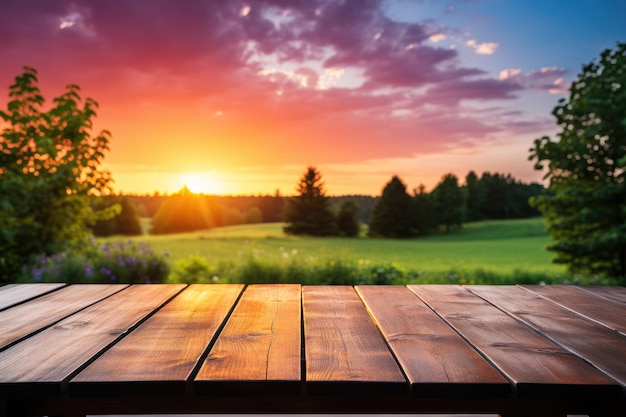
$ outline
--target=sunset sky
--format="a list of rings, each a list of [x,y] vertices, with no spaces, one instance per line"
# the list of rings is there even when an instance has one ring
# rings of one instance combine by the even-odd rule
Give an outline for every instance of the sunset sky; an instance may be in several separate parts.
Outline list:
[[[37,68],[43,94],[49,101],[71,83],[80,85],[84,96],[100,102],[96,128],[112,132],[111,149],[104,162],[115,178],[114,189],[125,192],[175,192],[187,183],[194,191],[231,194],[294,193],[295,184],[308,165],[314,165],[322,172],[329,194],[378,194],[394,173],[400,176],[411,190],[423,182],[430,190],[443,174],[451,172],[463,179],[469,170],[508,173],[523,181],[541,180],[526,157],[534,139],[557,131],[551,111],[582,67],[626,37],[626,1],[620,0],[265,0],[105,0],[1,0],[0,9],[0,107],[6,108],[8,87],[24,65]]]

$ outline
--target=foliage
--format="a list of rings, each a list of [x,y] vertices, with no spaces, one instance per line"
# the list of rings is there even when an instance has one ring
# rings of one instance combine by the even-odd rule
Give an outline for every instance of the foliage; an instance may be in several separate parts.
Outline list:
[[[428,234],[438,226],[436,214],[433,201],[433,196],[425,191],[425,185],[420,185],[417,190],[414,190],[414,195],[412,199],[411,209],[413,218],[412,223],[413,230],[416,236],[424,236]]]
[[[23,73],[15,78],[15,83],[10,86],[9,100],[6,111],[0,111],[1,132],[0,151],[0,282],[14,280],[24,265],[32,261],[34,256],[61,253],[71,248],[83,245],[91,234],[87,226],[96,220],[110,216],[112,212],[94,213],[89,203],[89,195],[108,193],[110,178],[109,173],[101,169],[100,165],[108,148],[110,133],[104,130],[93,137],[91,133],[98,103],[89,98],[82,100],[79,86],[69,85],[61,96],[54,98],[52,107],[48,111],[43,110],[45,102],[38,86],[37,70],[24,66]]]
[[[119,211],[115,216],[109,219],[96,221],[92,228],[93,232],[95,236],[109,236],[116,235],[133,236],[142,234],[142,229],[139,220],[138,214],[132,199],[126,196],[105,196],[92,205],[98,208],[107,208],[115,206]]]
[[[284,229],[287,234],[298,235],[321,236],[331,236],[336,234],[334,215],[330,209],[329,200],[325,192],[321,174],[316,168],[311,166],[307,168],[300,180],[296,189],[299,195],[287,200],[285,216],[285,220],[287,224]]]
[[[435,212],[439,223],[444,225],[447,233],[454,227],[461,228],[464,217],[464,211],[465,203],[463,194],[459,186],[457,177],[452,174],[445,174],[432,193]]]
[[[374,263],[366,259],[336,257],[329,259],[324,259],[301,255],[297,249],[288,250],[281,248],[279,258],[271,259],[256,250],[245,253],[238,261],[222,262],[211,264],[201,257],[193,256],[181,260],[169,281],[177,283],[243,283],[247,284],[296,283],[307,285],[395,285],[418,284],[508,284],[605,284],[609,281],[593,278],[555,273],[531,271],[521,268],[515,268],[508,273],[482,267],[469,268],[468,266],[449,267],[438,270],[407,268],[393,262]]]
[[[391,180],[386,184],[382,192],[382,196],[375,205],[369,227],[368,235],[375,237],[406,238],[412,235],[411,197],[406,190],[406,186],[398,176],[393,176]]]
[[[212,282],[217,283],[219,280],[219,276],[220,272],[219,268],[212,267],[207,261],[206,258],[194,255],[179,260],[169,279],[169,282],[180,283],[207,283]]]
[[[22,272],[21,281],[52,282],[83,283],[160,283],[165,281],[169,272],[169,265],[164,256],[157,255],[144,243],[136,244],[131,241],[123,242],[107,243],[99,246],[92,240],[82,252],[69,251],[48,256],[43,255],[37,258],[35,264]]]
[[[358,205],[352,200],[345,200],[340,206],[336,221],[337,221],[337,230],[339,236],[350,237],[357,237],[360,232],[360,224],[358,214]]]
[[[244,223],[248,224],[261,223],[263,222],[263,214],[259,207],[255,206],[248,208],[249,209],[244,212]]]
[[[529,159],[536,160],[535,169],[546,169],[546,176],[550,181],[550,193],[534,199],[533,203],[545,217],[549,231],[556,242],[548,248],[556,253],[555,262],[567,265],[571,272],[589,274],[604,274],[626,281],[626,189],[624,169],[626,165],[626,43],[620,43],[616,50],[606,50],[601,54],[599,62],[586,65],[571,86],[569,98],[560,100],[552,112],[561,130],[555,142],[546,136],[535,140]]]
[[[193,194],[188,188],[184,187],[177,193],[164,200],[153,220],[151,234],[161,234],[186,232],[211,228],[213,223],[210,210],[204,196]]]

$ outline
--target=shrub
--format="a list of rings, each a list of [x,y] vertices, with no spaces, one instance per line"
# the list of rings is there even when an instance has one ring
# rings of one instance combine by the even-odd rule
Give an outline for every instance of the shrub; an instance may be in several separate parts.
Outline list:
[[[169,266],[165,258],[168,255],[157,255],[144,243],[135,244],[131,241],[125,242],[108,243],[99,246],[92,240],[87,249],[82,252],[66,252],[49,256],[40,256],[32,267],[25,268],[20,281],[55,282],[80,283],[160,283],[165,281],[169,273]]]
[[[205,258],[193,255],[178,261],[174,270],[171,275],[169,281],[177,283],[215,283],[219,282],[221,274],[220,267],[214,267],[209,264]]]

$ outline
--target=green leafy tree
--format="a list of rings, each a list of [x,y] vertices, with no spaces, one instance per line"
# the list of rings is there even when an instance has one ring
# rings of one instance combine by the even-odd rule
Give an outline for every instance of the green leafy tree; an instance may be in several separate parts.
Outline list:
[[[438,223],[444,225],[447,233],[449,233],[453,227],[461,228],[464,216],[465,208],[465,201],[462,190],[459,186],[457,177],[452,174],[445,174],[432,192],[435,211],[438,219]]]
[[[97,221],[92,228],[93,232],[95,236],[103,236],[122,235],[127,236],[142,235],[142,229],[139,221],[139,217],[133,201],[129,196],[106,196],[99,201],[93,204],[97,209],[109,208],[117,205],[119,209],[117,214],[113,217],[109,219]]]
[[[412,208],[412,201],[411,196],[407,193],[406,186],[398,176],[393,176],[391,180],[386,184],[382,192],[382,196],[377,202],[373,210],[369,226],[368,235],[374,237],[406,238],[413,235],[413,226],[411,210]]]
[[[335,221],[335,217],[330,208],[329,198],[326,196],[321,173],[314,167],[308,167],[299,182],[296,189],[299,195],[287,200],[285,211],[285,220],[288,224],[284,228],[285,233],[295,235],[328,236],[336,235]]]
[[[412,199],[412,207],[411,211],[413,218],[413,226],[415,234],[419,236],[425,236],[438,226],[434,208],[433,199],[432,195],[426,192],[426,187],[421,183],[417,190],[414,190],[414,195]]]
[[[337,215],[337,230],[340,236],[349,237],[358,237],[360,230],[359,213],[359,209],[355,201],[351,200],[346,200],[342,202]]]
[[[570,271],[578,273],[603,274],[626,281],[626,189],[625,178],[626,158],[626,43],[620,43],[615,50],[606,50],[601,54],[599,62],[586,65],[571,86],[568,99],[561,99],[552,112],[560,128],[556,142],[545,136],[535,140],[529,159],[535,160],[535,169],[546,170],[545,178],[549,179],[549,194],[532,199],[532,204],[539,209],[546,219],[547,227],[555,243],[548,248],[556,253],[555,262],[567,265]]]
[[[465,179],[467,219],[469,221],[474,221],[481,220],[483,217],[482,209],[484,198],[480,181],[478,177],[474,171],[470,171],[467,175]]]
[[[263,214],[260,208],[256,206],[252,206],[245,211],[244,216],[244,223],[249,224],[263,223]]]
[[[44,110],[45,100],[38,87],[37,70],[24,66],[23,73],[15,78],[15,83],[9,87],[9,99],[6,111],[0,111],[0,240],[0,281],[13,281],[24,266],[32,262],[35,256],[56,254],[72,248],[84,246],[92,231],[87,227],[96,220],[114,214],[110,212],[95,212],[90,205],[90,195],[101,195],[109,192],[110,174],[99,167],[108,148],[110,133],[104,130],[92,137],[93,120],[96,116],[97,103],[89,98],[82,100],[79,86],[69,85],[61,96],[54,98],[50,110]]]
[[[210,228],[213,224],[210,210],[205,196],[194,194],[187,187],[183,187],[180,191],[164,200],[161,206],[155,215],[152,222],[151,234],[162,234],[188,232]]]

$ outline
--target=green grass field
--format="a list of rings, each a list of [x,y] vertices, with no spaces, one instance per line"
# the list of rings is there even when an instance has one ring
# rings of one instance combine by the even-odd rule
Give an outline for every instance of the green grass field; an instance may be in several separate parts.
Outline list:
[[[551,263],[552,254],[545,249],[550,240],[541,217],[521,220],[499,221],[489,221],[466,224],[463,229],[447,235],[443,234],[417,239],[401,240],[362,238],[320,238],[285,236],[281,223],[234,226],[207,230],[191,233],[153,236],[145,235],[133,239],[146,241],[157,253],[167,253],[174,268],[179,260],[194,256],[204,257],[210,265],[223,262],[237,263],[251,255],[266,262],[284,263],[288,260],[319,263],[340,261],[362,265],[393,265],[403,269],[441,276],[448,274],[462,275],[466,272],[470,275],[478,271],[504,276],[529,274],[533,275],[560,276],[566,272],[562,266]]]

